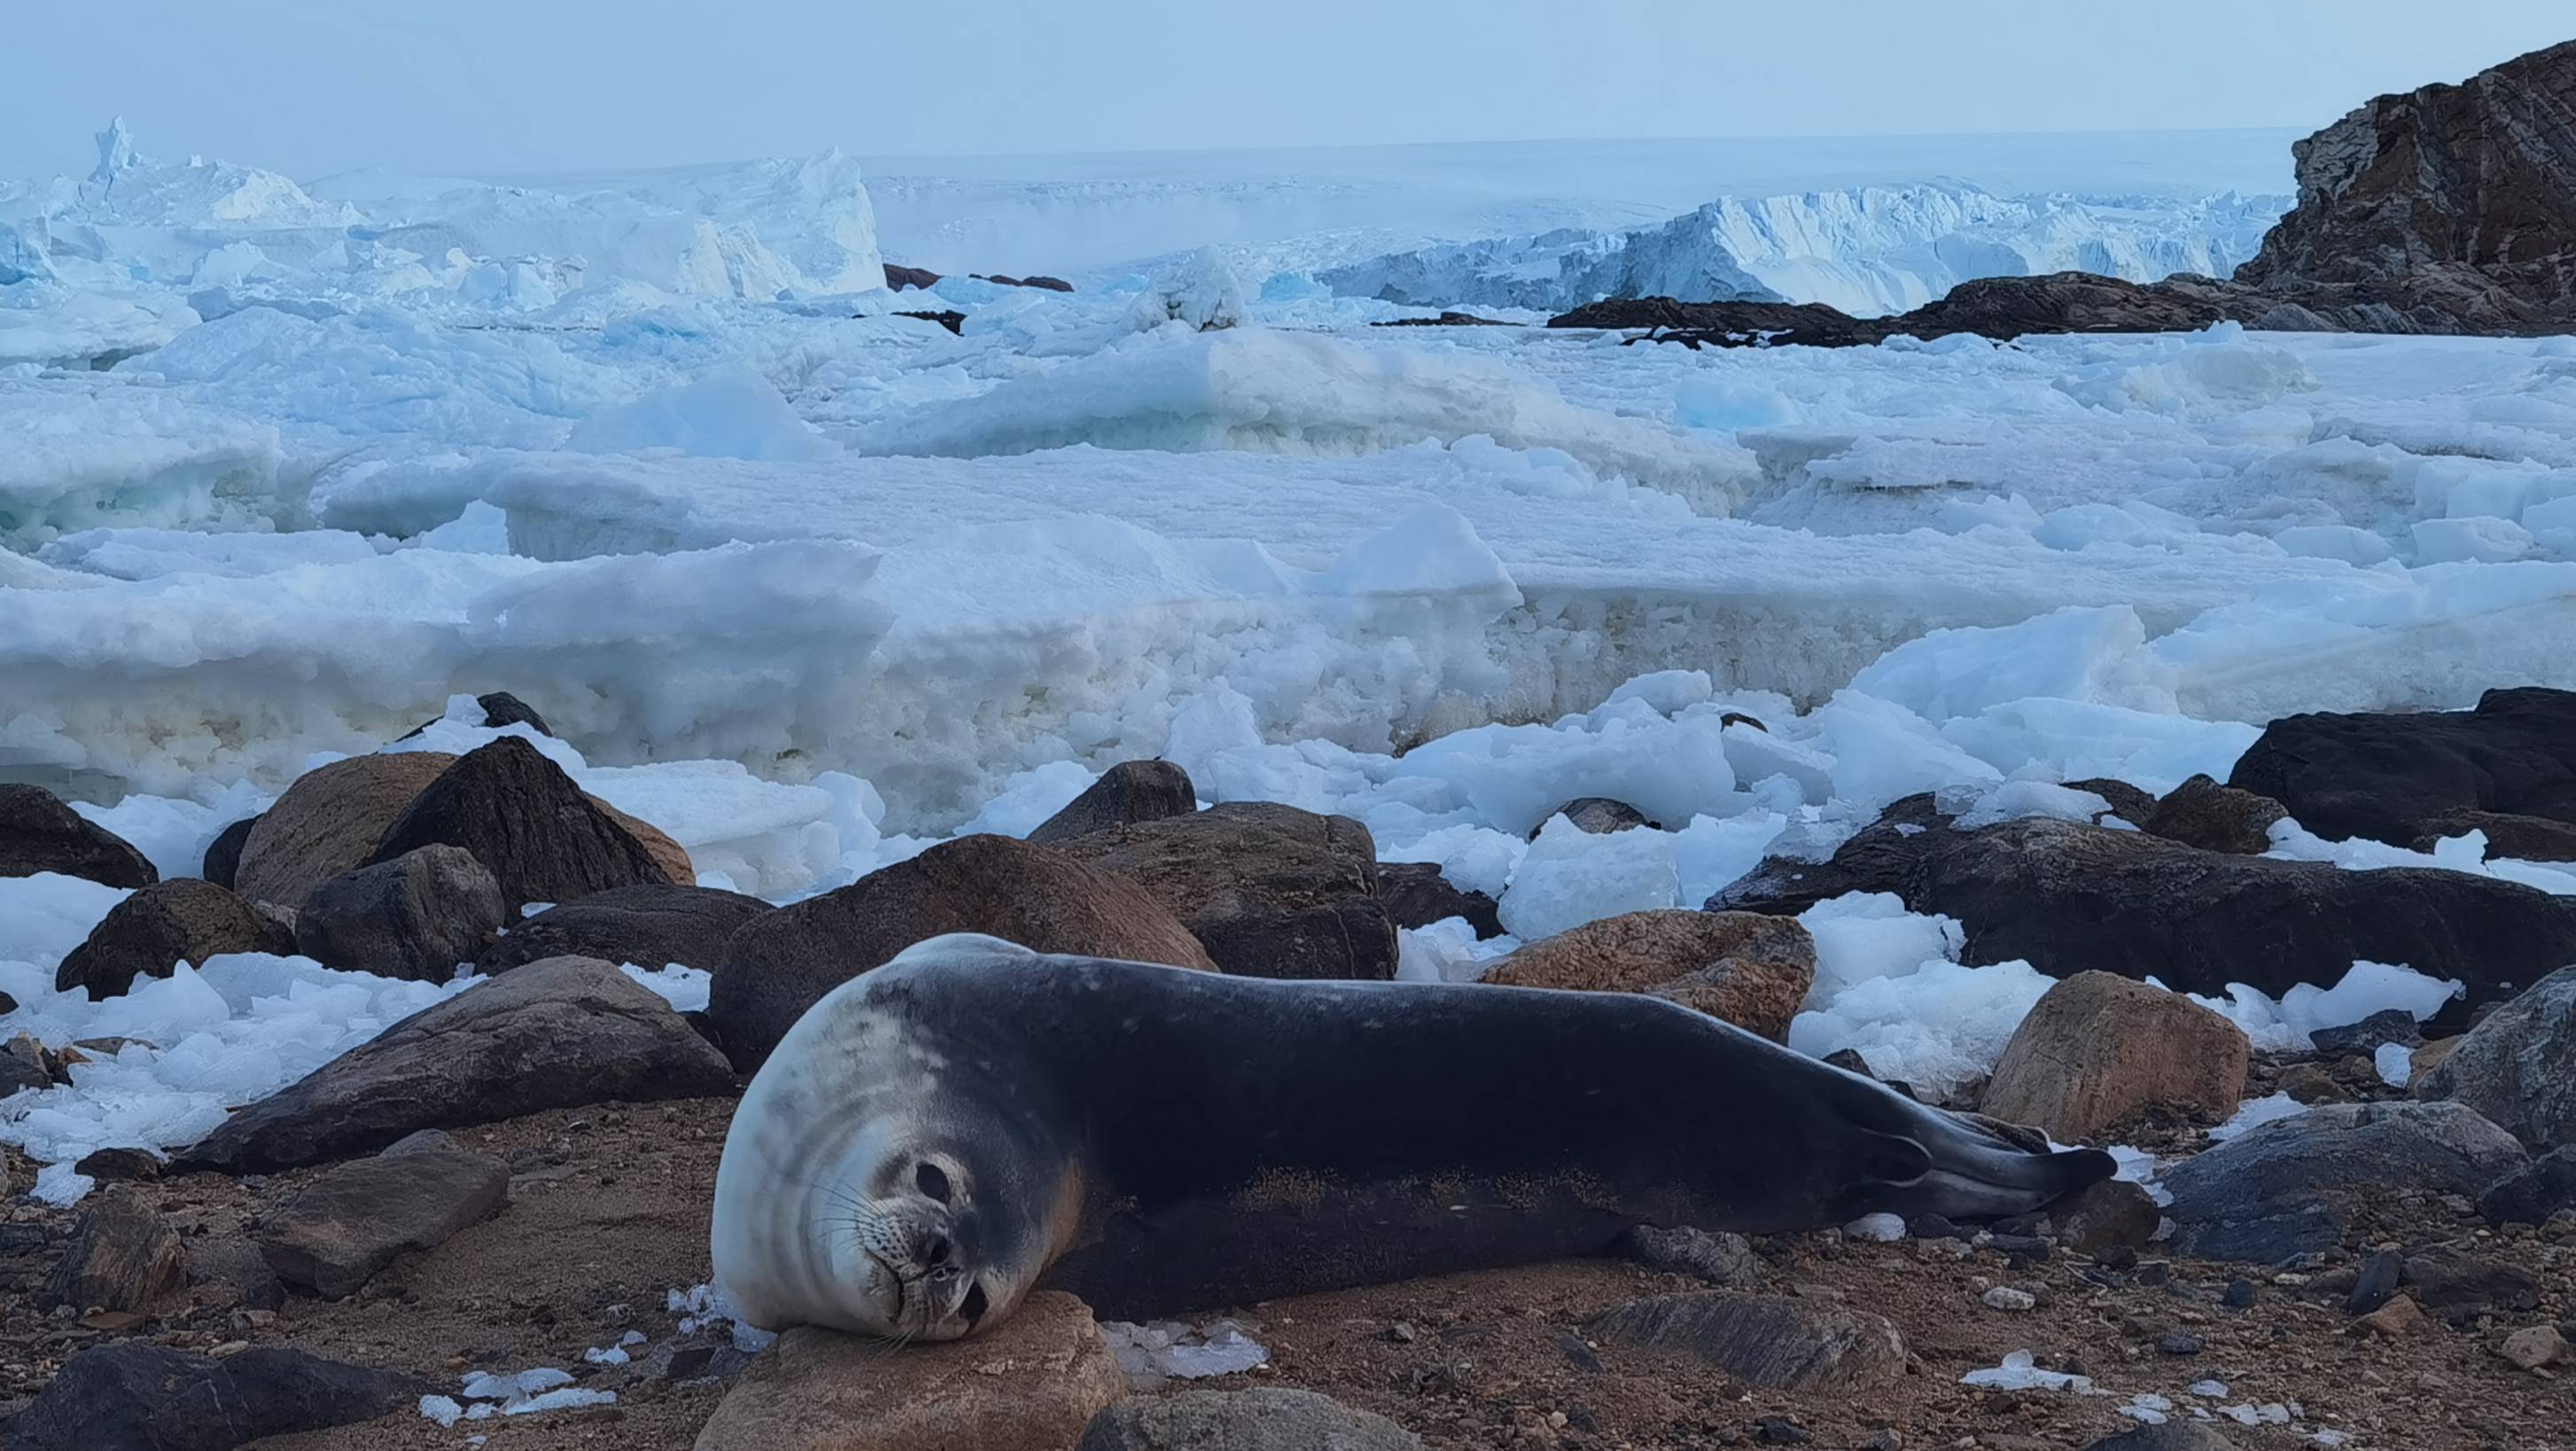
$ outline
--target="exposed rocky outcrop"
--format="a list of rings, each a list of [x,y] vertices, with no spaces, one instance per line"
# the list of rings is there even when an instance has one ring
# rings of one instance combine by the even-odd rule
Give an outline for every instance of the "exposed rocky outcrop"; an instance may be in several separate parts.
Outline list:
[[[2460,812],[2541,819],[2545,823],[2576,825],[2576,692],[2533,687],[2487,691],[2468,712],[2300,714],[2273,721],[2237,762],[2229,784],[2273,798],[2307,829],[2329,839],[2362,838],[2406,845],[2439,833]]]
[[[2190,777],[2157,803],[2145,821],[2132,822],[2153,834],[2202,849],[2244,855],[2258,855],[2270,849],[2270,828],[2288,814],[2279,802],[2240,788],[2220,785],[2206,774]]]
[[[2446,1103],[2333,1104],[2256,1127],[2172,1170],[2163,1181],[2174,1197],[2166,1211],[2176,1223],[2175,1250],[2208,1259],[2274,1264],[2300,1254],[2331,1249],[2341,1244],[2355,1200],[2415,1191],[2475,1196],[2525,1165],[2527,1156],[2512,1136],[2460,1104]]]
[[[1400,929],[1419,929],[1456,916],[1469,922],[1480,939],[1502,935],[1498,901],[1487,894],[1459,887],[1448,881],[1439,863],[1378,863],[1379,898],[1391,921]]]
[[[334,1166],[260,1224],[257,1238],[261,1252],[283,1282],[325,1297],[347,1296],[403,1252],[431,1248],[501,1208],[508,1200],[509,1170],[501,1161],[465,1150],[444,1133],[433,1130],[410,1135],[373,1157]]]
[[[235,888],[246,899],[297,908],[325,881],[361,865],[373,855],[386,830],[419,793],[456,761],[455,756],[432,752],[399,752],[355,756],[316,768],[297,778],[248,831],[238,859]]]
[[[2576,1145],[2576,966],[2558,971],[2485,1017],[2446,1058],[2412,1086],[2417,1098],[2453,1100],[2472,1108],[2538,1152]]]
[[[1908,1353],[1896,1327],[1880,1315],[1791,1298],[1708,1291],[1644,1299],[1603,1313],[1584,1326],[1587,1340],[1687,1354],[1750,1384],[1764,1388],[1862,1390],[1890,1385],[1904,1373]]]
[[[27,1407],[0,1424],[0,1446],[10,1451],[225,1451],[258,1439],[374,1419],[420,1391],[418,1384],[393,1373],[333,1362],[285,1347],[254,1347],[220,1359],[137,1342],[92,1347],[72,1357]]]

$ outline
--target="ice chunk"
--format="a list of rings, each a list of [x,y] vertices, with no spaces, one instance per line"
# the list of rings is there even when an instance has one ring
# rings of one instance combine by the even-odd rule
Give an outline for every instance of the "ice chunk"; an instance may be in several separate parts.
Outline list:
[[[1673,835],[1646,827],[1599,835],[1585,832],[1561,815],[1549,819],[1522,859],[1499,903],[1499,916],[1507,932],[1532,942],[1608,916],[1677,906],[1680,883]]]
[[[2454,517],[2416,521],[2412,528],[2417,563],[2426,565],[2462,561],[2497,563],[2523,558],[2536,548],[2533,533],[2512,520],[2490,517]]]
[[[2145,650],[2146,627],[2135,610],[2124,605],[2098,608],[2067,608],[2004,628],[1938,630],[1896,648],[1854,678],[1851,689],[1894,703],[1936,723],[2029,697],[2048,697],[2162,713],[2175,710],[2172,668]]]
[[[669,448],[691,456],[765,460],[800,460],[826,458],[842,451],[791,411],[777,389],[755,374],[735,372],[695,381],[592,413],[572,429],[563,446],[584,453],[612,453]]]
[[[2089,1377],[2045,1370],[2036,1366],[2034,1356],[2028,1349],[2007,1353],[1999,1367],[1972,1371],[1961,1377],[1961,1384],[1976,1388],[2009,1391],[2047,1390],[2089,1395],[2094,1393],[2093,1383]]]

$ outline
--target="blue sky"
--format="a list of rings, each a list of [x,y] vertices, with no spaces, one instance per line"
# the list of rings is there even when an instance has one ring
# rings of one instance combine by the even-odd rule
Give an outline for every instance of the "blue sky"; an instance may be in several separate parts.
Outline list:
[[[2463,76],[2522,51],[2576,35],[2576,9],[2562,0],[2169,0],[2151,5],[2085,5],[2056,0],[1762,0],[1306,0],[1258,5],[1201,0],[732,0],[716,5],[650,0],[130,0],[110,7],[19,4],[0,48],[0,176],[83,167],[91,133],[121,111],[150,155],[202,153],[311,176],[364,164],[464,173],[666,164],[814,151],[833,144],[867,156],[1641,136],[1773,136],[2321,125],[2374,94]]]

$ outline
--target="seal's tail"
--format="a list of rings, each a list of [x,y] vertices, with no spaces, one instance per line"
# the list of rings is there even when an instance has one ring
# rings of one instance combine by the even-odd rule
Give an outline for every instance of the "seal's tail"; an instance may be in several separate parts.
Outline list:
[[[2109,1154],[2095,1149],[2052,1150],[2044,1135],[2026,1128],[1907,1103],[1903,1122],[1883,1132],[1916,1152],[1896,1156],[1913,1172],[1880,1180],[1864,1189],[1869,1212],[1893,1212],[1909,1216],[1930,1212],[1953,1218],[1997,1217],[2028,1212],[2114,1175],[2117,1165]]]

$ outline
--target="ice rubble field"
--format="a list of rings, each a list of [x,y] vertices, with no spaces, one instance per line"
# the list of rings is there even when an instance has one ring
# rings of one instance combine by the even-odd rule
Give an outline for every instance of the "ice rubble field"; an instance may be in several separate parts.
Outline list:
[[[1360,818],[1390,861],[1425,861],[1498,900],[1511,937],[1479,944],[1459,921],[1404,935],[1404,975],[1464,981],[1516,942],[1625,910],[1696,905],[1771,852],[1826,853],[1891,800],[1928,789],[1984,819],[2100,808],[2055,782],[2109,774],[2155,790],[2229,767],[2271,716],[2300,709],[2465,707],[2489,684],[2576,681],[2576,346],[2532,342],[2208,334],[1706,352],[1540,328],[1372,329],[1423,309],[1338,294],[1316,272],[1456,218],[1286,238],[1171,232],[1173,182],[1147,199],[1162,237],[1227,246],[1087,270],[1071,295],[958,279],[887,294],[868,194],[845,159],[753,164],[552,190],[360,176],[310,190],[250,167],[144,162],[114,127],[91,178],[0,189],[0,772],[56,787],[175,876],[194,874],[208,841],[318,762],[369,749],[468,749],[489,738],[471,694],[505,688],[533,702],[563,737],[536,741],[586,788],[687,846],[707,882],[792,902],[967,831],[1027,832],[1118,759],[1160,753],[1186,766],[1206,800],[1271,799]],[[464,983],[397,982],[265,956],[215,958],[102,1004],[50,990],[55,967],[122,894],[81,880],[0,879],[0,1032],[110,1044],[59,1087],[0,1106],[0,1136],[48,1162],[42,1193],[76,1197],[72,1159],[107,1145],[173,1146]],[[1941,1091],[1983,1074],[2047,980],[2025,965],[1961,967],[1958,925],[1859,897],[1810,911],[1824,969],[1791,1041]],[[2271,1047],[2393,1004],[2429,1016],[2452,991],[2398,965],[2358,964],[2343,983],[2219,1005]],[[2576,893],[2576,876],[2451,841],[2429,857],[2282,825],[2275,852],[2365,869],[2425,863]],[[1585,795],[1621,798],[1672,828],[1590,837],[1549,816]],[[901,214],[946,219],[885,249],[905,261],[965,237],[915,178]],[[637,963],[636,975],[684,1006],[703,1002],[705,974]],[[1016,266],[1060,218],[1063,190],[1030,204]],[[1086,246],[1142,225],[1086,195]],[[1894,264],[1828,244],[1804,274]],[[962,312],[960,335],[898,311]],[[993,182],[957,184],[989,223]]]

